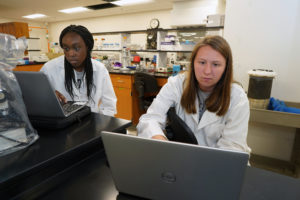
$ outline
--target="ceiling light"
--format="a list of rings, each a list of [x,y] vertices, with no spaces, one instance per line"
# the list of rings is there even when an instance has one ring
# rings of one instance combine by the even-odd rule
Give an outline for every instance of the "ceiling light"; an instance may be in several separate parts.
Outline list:
[[[66,9],[60,10],[59,11],[59,12],[68,13],[82,12],[85,11],[90,10],[88,8],[84,7],[75,7],[73,8]]]
[[[36,13],[38,14],[26,15],[28,16],[23,16],[23,18],[28,18],[32,19],[37,18],[46,17],[46,15],[42,14],[40,14]]]
[[[119,1],[114,1],[110,3],[120,6],[126,6],[130,5],[141,4],[153,2],[153,0],[117,0]]]

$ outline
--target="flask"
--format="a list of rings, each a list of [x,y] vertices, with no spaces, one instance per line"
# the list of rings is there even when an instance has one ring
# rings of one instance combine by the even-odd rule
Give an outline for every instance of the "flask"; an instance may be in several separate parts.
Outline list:
[[[122,67],[125,68],[128,66],[130,66],[130,49],[125,47],[123,47],[122,52]]]

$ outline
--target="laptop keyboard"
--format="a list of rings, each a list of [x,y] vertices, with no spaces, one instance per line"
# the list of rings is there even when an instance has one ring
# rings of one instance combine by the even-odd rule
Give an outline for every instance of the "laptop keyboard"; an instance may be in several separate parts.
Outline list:
[[[83,107],[82,105],[74,103],[75,102],[68,102],[64,104],[63,103],[62,107],[65,113],[68,114],[66,113],[71,113],[77,110],[82,107]]]

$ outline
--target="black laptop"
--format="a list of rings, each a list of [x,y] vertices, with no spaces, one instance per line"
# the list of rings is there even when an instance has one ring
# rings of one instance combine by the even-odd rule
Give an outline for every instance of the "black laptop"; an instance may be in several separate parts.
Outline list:
[[[62,128],[76,121],[80,118],[90,113],[90,108],[86,106],[87,102],[69,102],[66,104],[62,104],[57,97],[53,88],[49,81],[47,76],[42,72],[15,71],[14,73],[20,86],[22,93],[23,98],[27,111],[30,120],[35,127],[58,128]]]

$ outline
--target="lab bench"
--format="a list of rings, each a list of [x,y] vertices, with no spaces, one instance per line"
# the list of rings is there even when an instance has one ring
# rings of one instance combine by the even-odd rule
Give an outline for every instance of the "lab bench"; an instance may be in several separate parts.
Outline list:
[[[284,112],[275,111],[263,109],[259,109],[251,108],[250,111],[250,122],[254,122],[272,125],[277,126],[289,127],[294,128],[296,129],[295,133],[295,137],[290,161],[287,163],[292,170],[296,176],[300,174],[300,114],[299,114]],[[292,102],[285,102],[285,104],[289,107],[291,107],[300,108],[300,103]],[[255,160],[255,156],[251,156],[254,158]]]

